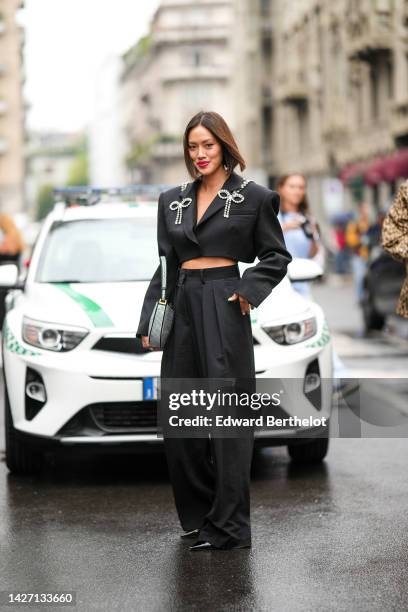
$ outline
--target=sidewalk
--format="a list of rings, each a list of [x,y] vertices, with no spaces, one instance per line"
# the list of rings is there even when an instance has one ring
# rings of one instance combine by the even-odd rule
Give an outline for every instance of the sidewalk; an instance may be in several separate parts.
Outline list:
[[[363,331],[363,324],[361,311],[355,301],[352,277],[349,275],[343,277],[336,275],[331,275],[326,277],[325,281],[320,283],[317,282],[311,283],[311,287],[314,300],[323,308],[328,322],[329,328],[332,333],[337,332],[354,335],[361,335]]]
[[[327,278],[325,283],[311,285],[314,299],[324,310],[332,336],[335,350],[338,356],[349,369],[353,377],[368,378],[406,378],[408,370],[407,364],[408,352],[408,323],[398,317],[390,317],[386,327],[383,331],[373,332],[366,336],[363,333],[363,324],[361,311],[355,302],[352,280],[349,276],[344,278],[333,276]]]
[[[353,335],[359,337],[363,336],[364,329],[362,313],[360,308],[355,301],[352,277],[348,275],[343,277],[336,275],[331,275],[326,278],[324,283],[316,283],[312,284],[312,291],[315,301],[324,309],[330,329],[334,332],[339,332]],[[379,335],[387,336],[391,339],[398,341],[408,341],[408,321],[397,315],[392,315],[387,318],[386,327]]]

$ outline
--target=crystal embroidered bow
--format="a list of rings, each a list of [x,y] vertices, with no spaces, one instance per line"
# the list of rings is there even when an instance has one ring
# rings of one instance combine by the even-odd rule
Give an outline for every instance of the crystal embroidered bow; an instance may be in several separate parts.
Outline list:
[[[178,201],[174,201],[168,206],[172,210],[177,210],[176,218],[175,220],[175,224],[181,224],[182,216],[182,210],[191,204],[192,200],[192,198],[185,198],[181,201],[177,200]]]
[[[245,179],[238,190],[234,190],[231,194],[227,189],[222,189],[218,191],[218,195],[221,199],[225,199],[226,203],[224,209],[224,217],[228,218],[231,205],[232,201],[237,204],[241,204],[245,199],[243,195],[238,192],[243,189],[251,180]]]
[[[245,179],[239,188],[231,193],[226,189],[219,190],[217,194],[221,199],[225,199],[226,203],[224,209],[224,217],[228,219],[231,203],[241,204],[245,199],[243,195],[239,193],[252,179]],[[182,201],[178,200],[172,202],[168,207],[172,210],[177,210],[175,224],[181,224],[182,218],[182,209],[190,205],[192,201],[192,198],[184,198]],[[188,183],[186,182],[181,185],[181,191],[184,191]]]

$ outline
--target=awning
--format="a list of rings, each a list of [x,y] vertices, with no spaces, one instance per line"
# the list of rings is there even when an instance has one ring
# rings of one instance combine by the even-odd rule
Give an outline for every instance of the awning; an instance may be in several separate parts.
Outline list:
[[[384,176],[386,181],[391,181],[400,178],[408,178],[408,148],[404,149],[400,149],[392,155],[387,158],[387,162],[384,171]]]
[[[377,185],[379,183],[385,180],[384,175],[384,170],[386,166],[387,162],[387,158],[380,157],[375,159],[367,164],[366,168],[363,174],[365,183],[371,186]]]
[[[408,178],[408,148],[398,150],[394,153],[363,162],[351,164],[344,167],[339,174],[339,177],[342,182],[348,185],[357,179],[362,176],[365,184],[372,186],[379,184],[381,182],[389,182],[401,178]]]
[[[359,163],[349,164],[343,168],[339,174],[340,180],[344,183],[349,184],[351,180],[355,179],[356,177],[361,176],[364,172],[365,164],[361,162]]]

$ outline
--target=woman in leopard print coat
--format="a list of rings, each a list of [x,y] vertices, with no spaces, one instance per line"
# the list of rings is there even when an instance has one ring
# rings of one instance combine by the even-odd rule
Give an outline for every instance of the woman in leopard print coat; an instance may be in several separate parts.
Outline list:
[[[396,313],[404,317],[408,318],[408,179],[400,186],[393,203],[384,220],[382,228],[382,246],[394,259],[405,262],[407,274],[406,278],[401,290],[397,307]]]

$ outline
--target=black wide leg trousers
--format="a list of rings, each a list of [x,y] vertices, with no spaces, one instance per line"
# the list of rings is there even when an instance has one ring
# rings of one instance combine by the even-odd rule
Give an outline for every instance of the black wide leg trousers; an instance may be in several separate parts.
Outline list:
[[[238,264],[202,269],[179,269],[174,301],[175,309],[174,323],[163,352],[161,367],[161,378],[232,378],[255,379],[254,354],[250,314],[242,315],[239,300],[228,302],[227,298],[232,295],[240,275]],[[251,545],[250,506],[250,474],[253,446],[253,429],[241,437],[228,437],[180,438],[164,437],[164,444],[177,512],[183,529],[187,531],[200,528],[198,540],[208,541],[216,547],[227,549]]]

